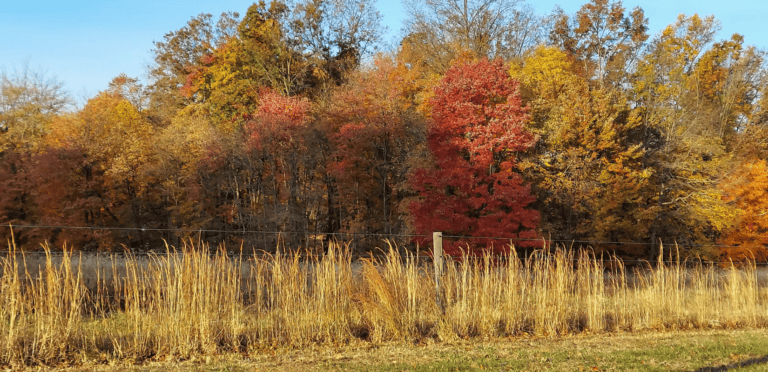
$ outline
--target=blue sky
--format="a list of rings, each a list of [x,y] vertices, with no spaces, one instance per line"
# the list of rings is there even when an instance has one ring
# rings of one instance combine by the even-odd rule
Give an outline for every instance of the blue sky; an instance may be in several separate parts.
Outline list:
[[[143,78],[148,65],[152,62],[151,50],[153,41],[161,40],[165,33],[181,28],[192,17],[201,13],[219,14],[225,11],[244,12],[254,0],[101,0],[42,1],[38,0],[0,0],[0,71],[11,73],[28,65],[32,71],[43,71],[58,78],[78,101],[106,88],[109,81],[121,73],[134,77]],[[768,44],[768,0],[624,0],[624,6],[628,8],[639,6],[646,11],[652,35],[674,21],[679,13],[713,15],[721,21],[723,28],[719,38],[726,38],[735,32],[745,35],[746,43],[766,49]],[[390,31],[386,40],[396,40],[404,16],[400,1],[378,0],[378,6]],[[540,13],[550,12],[558,3],[568,14],[577,11],[587,0],[527,0]]]

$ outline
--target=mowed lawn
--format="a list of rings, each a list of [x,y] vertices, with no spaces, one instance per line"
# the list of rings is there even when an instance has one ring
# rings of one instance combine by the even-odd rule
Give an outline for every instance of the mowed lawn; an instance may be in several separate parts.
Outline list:
[[[184,361],[171,360],[140,365],[100,365],[82,366],[68,369],[76,372],[97,371],[251,371],[255,370],[276,371],[525,371],[768,371],[768,332],[764,329],[745,329],[739,330],[691,331],[634,333],[584,334],[554,338],[525,336],[512,339],[488,340],[456,340],[430,344],[374,343],[364,342],[335,348],[323,347],[298,350],[277,349],[270,353],[246,356],[242,355],[223,355],[196,358]]]

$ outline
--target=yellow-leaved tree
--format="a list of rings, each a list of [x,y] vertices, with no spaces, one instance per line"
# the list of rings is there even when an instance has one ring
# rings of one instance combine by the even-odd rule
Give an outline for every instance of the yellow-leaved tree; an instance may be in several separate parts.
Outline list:
[[[738,34],[726,41],[714,42],[719,25],[713,17],[686,16],[681,15],[675,24],[668,26],[653,42],[639,63],[634,81],[633,100],[645,128],[642,137],[645,149],[645,162],[654,169],[654,193],[646,199],[655,212],[654,221],[650,230],[651,241],[663,240],[668,243],[675,242],[690,248],[685,254],[713,258],[718,252],[711,247],[719,234],[730,226],[735,216],[733,208],[725,202],[720,185],[728,178],[732,177],[739,161],[737,144],[741,141],[748,115],[756,103],[757,89],[752,76],[760,73],[760,55],[749,52],[742,47],[743,40]],[[656,257],[656,252],[650,251],[649,258]]]
[[[638,139],[641,124],[621,92],[593,85],[578,73],[571,59],[565,52],[553,47],[540,47],[520,64],[513,64],[509,74],[521,80],[523,93],[531,107],[530,129],[540,136],[541,141],[519,166],[533,183],[533,191],[537,196],[544,234],[558,240],[584,240],[604,242],[642,242],[647,236],[653,213],[644,203],[652,171],[644,166],[642,160],[643,152]],[[625,254],[637,256],[644,254],[644,245],[617,245],[591,243],[594,247],[606,251],[622,250]]]

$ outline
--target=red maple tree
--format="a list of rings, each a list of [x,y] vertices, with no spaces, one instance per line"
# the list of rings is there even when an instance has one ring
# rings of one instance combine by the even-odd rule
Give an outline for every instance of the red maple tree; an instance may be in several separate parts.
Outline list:
[[[484,61],[457,64],[450,68],[436,88],[431,104],[431,124],[428,130],[427,143],[435,165],[414,171],[410,181],[420,197],[409,206],[418,234],[428,234],[433,231],[442,231],[444,235],[457,235],[475,238],[461,238],[443,246],[447,254],[459,255],[462,249],[475,254],[487,249],[496,252],[505,251],[510,241],[517,246],[532,246],[541,244],[537,239],[538,211],[528,207],[535,199],[515,168],[516,153],[532,147],[536,141],[535,136],[523,129],[528,117],[526,108],[522,106],[517,83],[508,76],[502,60]],[[504,240],[486,239],[489,237],[505,238]]]

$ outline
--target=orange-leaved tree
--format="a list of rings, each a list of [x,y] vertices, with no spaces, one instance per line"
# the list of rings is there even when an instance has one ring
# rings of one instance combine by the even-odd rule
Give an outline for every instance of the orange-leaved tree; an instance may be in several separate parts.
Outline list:
[[[391,58],[381,55],[376,57],[373,67],[350,74],[349,82],[336,90],[327,110],[323,113],[325,126],[330,145],[329,174],[336,184],[334,188],[339,190],[339,210],[334,212],[347,216],[349,221],[338,227],[346,232],[391,234],[402,232],[406,225],[406,209],[400,205],[408,194],[406,185],[410,158],[423,152],[423,121],[410,102],[408,81],[403,75],[408,73]]]
[[[528,116],[518,94],[518,83],[510,78],[501,60],[489,61],[484,59],[478,62],[459,63],[450,68],[436,89],[432,104],[432,113],[427,136],[427,145],[433,157],[434,165],[413,171],[411,184],[420,197],[410,205],[415,227],[419,235],[439,230],[446,234],[476,237],[481,239],[462,239],[446,246],[446,252],[456,254],[460,248],[469,248],[474,254],[483,248],[501,252],[509,240],[496,241],[480,237],[498,237],[512,239],[515,244],[523,246],[536,244],[539,213],[528,206],[535,200],[515,167],[517,153],[528,149],[535,144],[537,138],[523,128]]]
[[[754,260],[764,262],[768,260],[768,166],[764,160],[746,162],[741,166],[742,171],[738,173],[744,176],[725,185],[726,202],[735,204],[740,216],[739,222],[722,236],[719,242],[721,246],[721,256],[726,259],[731,259],[735,261]]]
[[[152,198],[152,185],[156,182],[148,171],[156,158],[152,142],[155,130],[136,107],[117,91],[104,91],[88,101],[84,108],[75,115],[57,121],[47,137],[48,155],[40,158],[40,165],[45,165],[40,171],[44,176],[46,167],[69,167],[69,176],[60,170],[50,173],[57,175],[46,180],[49,189],[57,189],[58,183],[65,184],[68,176],[74,189],[69,196],[76,199],[72,201],[85,217],[81,222],[88,226],[155,227],[156,216],[150,203]],[[148,245],[149,234],[126,232],[121,237],[129,240],[131,245]],[[61,205],[54,205],[46,208],[62,223],[80,223],[75,219],[52,213],[59,210],[69,211]],[[101,249],[109,249],[108,239],[99,239],[94,235],[94,242],[98,241]],[[52,204],[64,201],[47,198]]]
[[[317,157],[311,153],[307,142],[312,133],[311,128],[310,103],[306,98],[286,97],[274,91],[266,89],[260,93],[260,105],[252,120],[246,124],[246,147],[249,153],[249,159],[254,164],[252,168],[253,176],[260,181],[255,183],[260,189],[251,193],[260,195],[261,199],[257,203],[262,213],[270,213],[264,222],[265,228],[283,231],[309,231],[309,215],[317,214],[309,210],[319,202],[317,197],[313,197],[313,187],[317,164]],[[289,236],[285,243],[297,244],[289,239],[298,236]]]

